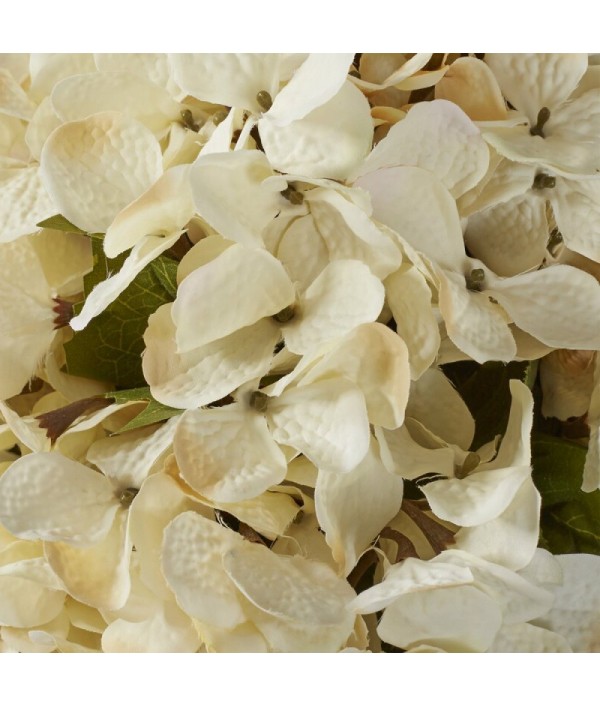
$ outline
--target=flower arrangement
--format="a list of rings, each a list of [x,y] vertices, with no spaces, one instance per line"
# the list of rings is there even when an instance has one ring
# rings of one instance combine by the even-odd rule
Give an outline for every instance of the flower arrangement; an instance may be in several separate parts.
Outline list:
[[[58,54],[0,56],[0,162],[0,652],[600,652],[600,183],[600,64],[595,56],[572,54]]]

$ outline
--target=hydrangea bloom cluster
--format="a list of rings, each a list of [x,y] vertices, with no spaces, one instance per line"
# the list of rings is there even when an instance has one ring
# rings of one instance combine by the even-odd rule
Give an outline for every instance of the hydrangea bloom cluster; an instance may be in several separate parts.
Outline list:
[[[600,64],[587,55],[297,54],[0,55],[0,651],[39,652],[515,652],[600,651],[600,278]]]

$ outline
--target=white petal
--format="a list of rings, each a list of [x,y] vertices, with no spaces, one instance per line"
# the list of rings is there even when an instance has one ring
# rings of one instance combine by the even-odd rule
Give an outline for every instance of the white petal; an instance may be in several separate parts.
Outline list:
[[[78,331],[83,330],[92,319],[103,312],[131,283],[135,278],[149,263],[174,244],[180,236],[179,232],[165,237],[151,235],[138,242],[133,248],[119,271],[96,285],[87,297],[80,313],[71,320],[69,324],[73,330]]]
[[[0,175],[0,242],[5,243],[36,231],[36,224],[52,215],[57,210],[46,189],[37,167],[28,167],[21,169],[1,170]]]
[[[30,56],[29,72],[31,77],[31,84],[30,93],[37,101],[49,94],[56,83],[67,76],[95,71],[95,65],[93,55],[88,53],[61,53],[49,54],[35,53]]]
[[[101,53],[94,55],[94,60],[98,70],[102,72],[115,71],[130,71],[160,86],[166,87],[173,96],[180,92],[171,79],[171,70],[167,54],[153,53]]]
[[[375,433],[380,443],[382,458],[390,471],[396,473],[406,479],[413,480],[427,473],[437,473],[449,477],[453,474],[454,466],[454,452],[449,448],[439,448],[435,449],[425,448],[416,443],[410,435],[407,428],[404,426],[392,431],[384,430]]]
[[[182,258],[178,266],[177,273],[177,284],[179,285],[192,272],[199,267],[213,260],[233,244],[233,241],[225,239],[218,235],[210,235],[203,238],[192,247]]]
[[[403,494],[403,482],[401,478],[388,472],[381,461],[372,441],[369,452],[359,465],[350,473],[336,474],[320,470],[315,491],[315,508],[320,527],[325,531],[328,543],[343,575],[347,576],[356,564],[360,555],[370,544],[387,523],[399,512]]]
[[[399,166],[415,166],[432,172],[456,198],[477,184],[487,170],[489,158],[488,149],[478,129],[459,107],[445,100],[419,103],[412,108],[405,119],[395,124],[373,150],[355,175],[361,176],[383,168]]]
[[[600,261],[600,209],[599,205],[600,193],[596,180],[569,180],[557,178],[557,184],[550,197],[557,225],[569,249],[574,250],[596,261]]]
[[[109,530],[118,507],[111,484],[105,477],[89,468],[56,453],[35,453],[23,457],[14,462],[0,479],[0,519],[5,527],[15,535],[25,539],[44,539],[52,541],[65,541],[77,546],[85,546],[101,540]]]
[[[183,354],[176,353],[175,328],[171,316],[172,305],[164,305],[149,317],[149,324],[144,336],[146,348],[142,361],[144,375],[151,388],[153,397],[167,406],[184,409],[193,409],[217,401],[250,380],[260,378],[268,372],[273,356],[273,350],[279,338],[279,329],[271,319],[264,319],[252,325],[238,330],[228,336]]]
[[[463,479],[453,478],[430,482],[422,489],[434,513],[441,519],[446,520],[458,525],[468,527],[482,524],[498,517],[506,510],[525,480],[530,474],[530,467],[513,467],[475,472]]]
[[[71,76],[60,81],[54,88],[51,95],[52,105],[60,119],[64,122],[84,119],[91,115],[104,111],[117,111],[134,118],[157,134],[163,132],[172,121],[180,117],[180,106],[166,90],[132,72],[126,71],[105,71]]]
[[[8,69],[0,68],[0,113],[12,116],[27,121],[32,117],[36,106],[16,80]]]
[[[162,557],[163,573],[181,608],[189,615],[214,626],[231,629],[246,620],[237,596],[236,588],[229,580],[222,566],[222,558],[229,551],[240,546],[244,541],[241,536],[193,512],[185,512],[173,520],[166,528],[164,534]]]
[[[587,56],[583,54],[502,54],[490,53],[484,59],[493,72],[505,97],[517,109],[527,114],[532,125],[536,123],[538,111],[543,107],[548,107],[551,111],[567,99],[587,69]]]
[[[359,179],[356,184],[370,193],[373,206],[373,217],[390,227],[419,251],[431,258],[442,266],[452,270],[461,270],[465,258],[464,243],[456,203],[446,188],[435,175],[418,167],[395,167],[375,171]]]
[[[594,277],[577,269],[564,265],[559,265],[493,282],[490,292],[513,318],[515,324],[547,345],[558,348],[591,349],[600,349],[600,287]]]
[[[299,388],[288,389],[278,398],[269,402],[268,415],[274,439],[279,443],[295,448],[306,456],[320,469],[336,472],[348,472],[357,466],[367,453],[369,445],[369,425],[364,397],[356,387],[343,378],[333,378]]]
[[[228,407],[220,409],[190,410],[184,413],[178,425],[174,443],[174,449],[181,475],[191,487],[212,500],[223,502],[234,502],[258,496],[271,486],[276,485],[284,479],[287,467],[285,456],[271,437],[264,416],[235,404],[235,408]]]
[[[510,380],[511,406],[507,428],[499,448],[498,453],[492,462],[482,465],[481,468],[501,468],[511,466],[523,466],[531,464],[531,455],[530,440],[533,421],[533,399],[532,394],[527,386],[519,380]]]
[[[284,266],[299,293],[304,292],[326,266],[329,261],[328,253],[324,238],[319,232],[311,215],[306,215],[295,219],[285,231],[280,241],[275,254]]]
[[[70,595],[80,601],[101,610],[115,610],[121,607],[127,599],[130,589],[129,565],[132,545],[129,536],[127,524],[127,511],[120,508],[108,533],[99,543],[83,548],[60,542],[46,543],[44,548],[46,556],[53,570],[61,579]]]
[[[162,157],[159,144],[151,132],[139,122],[123,114],[112,112],[106,112],[93,115],[83,120],[64,124],[55,130],[46,142],[42,151],[40,169],[44,185],[53,200],[57,210],[70,221],[87,232],[105,232],[118,212],[139,196],[157,180],[162,172]]]
[[[520,624],[504,625],[497,635],[489,652],[496,653],[569,653],[573,651],[564,637],[551,631],[526,623]]]
[[[181,284],[172,311],[172,316],[177,328],[176,336],[178,352],[183,353],[228,335],[265,317],[276,314],[294,301],[295,295],[292,284],[280,262],[266,251],[247,248],[237,244],[227,249],[215,259],[191,273]],[[198,321],[202,321],[202,326],[198,327]]]
[[[472,572],[467,568],[441,562],[432,563],[413,558],[409,558],[397,564],[392,565],[381,582],[362,592],[351,604],[352,609],[361,614],[367,614],[379,611],[387,607],[399,597],[406,594],[432,590],[438,588],[468,584],[473,582]]]
[[[339,91],[347,76],[348,70],[354,58],[354,54],[311,54],[296,71],[285,87],[275,96],[272,106],[265,115],[265,120],[271,121],[277,126],[283,126],[300,119],[332,98]]]
[[[355,597],[354,591],[346,581],[337,576],[329,566],[300,557],[283,557],[272,552],[264,546],[249,542],[244,542],[223,556],[223,565],[226,573],[242,593],[257,607],[273,616],[308,626],[335,626],[348,620],[347,603]]]
[[[366,156],[371,146],[373,131],[369,103],[360,90],[346,81],[334,97],[302,118],[284,126],[278,126],[265,119],[259,122],[259,132],[266,155],[275,169],[284,172],[301,174],[308,177],[320,177],[344,180]],[[335,149],[330,148],[333,142]]]
[[[83,286],[83,274],[89,271],[92,266],[92,251],[90,239],[82,235],[62,231],[43,229],[30,240],[43,268],[43,275],[51,289],[57,292],[59,297],[67,297],[81,293]],[[28,269],[32,267],[31,260]]]
[[[54,129],[58,127],[62,122],[55,113],[49,95],[41,101],[27,127],[25,135],[25,140],[34,160],[39,161],[42,149],[45,142]]]
[[[385,326],[377,323],[359,325],[338,342],[333,349],[327,353],[302,377],[299,387],[340,374],[358,386],[365,398],[370,423],[389,428],[396,428],[402,424],[409,391],[409,377],[407,349],[402,339]]]
[[[385,293],[381,283],[362,262],[355,260],[339,260],[328,264],[306,291],[298,305],[296,314],[291,322],[283,327],[286,346],[290,351],[301,354],[316,348],[328,340],[344,335],[360,324],[374,321],[378,316],[383,305]]]
[[[106,254],[109,258],[113,258],[132,247],[146,236],[160,236],[167,237],[181,232],[194,214],[194,207],[189,182],[189,171],[188,166],[182,165],[168,170],[146,191],[117,215],[107,230],[103,245]]]
[[[429,430],[449,443],[454,444],[465,450],[469,449],[475,433],[475,422],[464,401],[451,383],[440,369],[431,368],[420,377],[418,381],[412,382],[411,391],[406,410],[407,416],[415,418],[426,426]],[[437,401],[433,405],[432,400]]]
[[[287,182],[282,179],[269,179],[274,173],[268,161],[262,152],[254,150],[248,151],[241,151],[210,154],[201,153],[191,169],[191,186],[196,209],[200,216],[204,219],[224,237],[249,246],[263,246],[261,233],[286,203],[279,193],[287,187]]]

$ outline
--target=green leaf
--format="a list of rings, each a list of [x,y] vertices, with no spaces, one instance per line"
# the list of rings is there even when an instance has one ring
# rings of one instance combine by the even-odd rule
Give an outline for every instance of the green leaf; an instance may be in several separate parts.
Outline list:
[[[172,408],[164,405],[152,398],[145,409],[133,419],[120,429],[119,433],[133,430],[145,426],[152,425],[178,415],[182,414],[184,410]]]
[[[71,374],[109,382],[120,388],[137,388],[146,384],[142,371],[141,356],[144,349],[143,335],[147,326],[148,317],[162,305],[174,301],[174,289],[168,281],[176,264],[161,256],[147,266],[105,311],[93,319],[84,330],[75,333],[71,341],[65,345],[67,371]],[[123,254],[113,259],[107,259],[103,250],[103,236],[93,235],[91,239],[94,262],[93,269],[83,280],[86,297],[94,286],[119,270],[128,254]],[[74,309],[80,311],[81,304]]]
[[[540,545],[555,554],[572,553],[585,553],[600,554],[600,490],[585,494],[581,488],[586,449],[574,442],[542,434],[536,434],[532,440],[533,480],[542,497],[541,530]]]
[[[126,390],[122,390],[105,393],[105,398],[112,398],[116,403],[121,404],[131,401],[149,401],[153,399],[150,390],[150,386]]]
[[[167,257],[160,257],[150,263],[154,275],[161,284],[165,290],[174,300],[177,294],[177,274],[178,262]]]
[[[69,222],[63,215],[59,214],[43,220],[36,224],[37,227],[82,234],[86,232]]]

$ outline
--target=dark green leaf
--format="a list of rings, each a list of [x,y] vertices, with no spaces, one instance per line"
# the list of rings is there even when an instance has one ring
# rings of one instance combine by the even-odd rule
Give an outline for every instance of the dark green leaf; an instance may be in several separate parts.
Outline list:
[[[82,234],[86,232],[69,222],[64,216],[59,214],[46,219],[36,224],[37,227]]]
[[[147,326],[148,317],[162,305],[174,299],[172,287],[166,288],[163,281],[172,270],[171,264],[162,264],[162,257],[148,265],[116,300],[101,314],[93,319],[84,330],[75,333],[72,340],[65,345],[67,371],[71,374],[109,382],[118,387],[133,388],[144,386],[145,382],[141,365],[141,355],[144,348],[143,335]],[[83,279],[86,297],[94,286],[119,270],[127,254],[108,260],[104,254],[101,237],[94,236],[92,240],[94,263],[93,270]]]
[[[119,430],[119,433],[128,431],[160,422],[183,413],[184,410],[168,407],[152,399],[143,411]]]
[[[176,261],[166,257],[159,257],[150,263],[150,267],[155,277],[172,299],[174,300],[177,294],[177,279],[176,279],[178,264]]]
[[[149,401],[153,399],[150,391],[150,387],[147,386],[133,389],[115,391],[106,393],[104,397],[111,398],[116,402],[120,404],[132,401]]]

